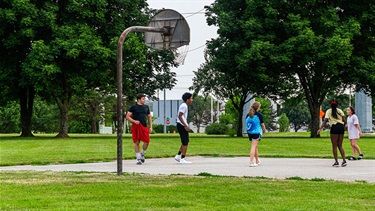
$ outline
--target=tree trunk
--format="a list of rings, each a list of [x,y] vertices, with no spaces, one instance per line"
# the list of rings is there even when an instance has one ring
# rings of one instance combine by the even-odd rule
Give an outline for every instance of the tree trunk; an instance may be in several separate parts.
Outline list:
[[[66,101],[61,100],[60,98],[56,97],[56,99],[60,112],[60,121],[59,132],[56,137],[57,138],[69,138],[68,131],[68,113],[70,109],[70,101],[71,97],[69,96]]]
[[[243,127],[242,117],[243,115],[243,106],[244,108],[246,98],[241,98],[241,100],[239,106],[237,107],[238,115],[238,122],[237,133],[237,137],[243,137],[242,127]]]
[[[30,86],[30,87],[25,88],[21,88],[21,90],[19,94],[20,102],[20,106],[21,110],[20,114],[21,118],[21,128],[22,130],[21,137],[32,137],[34,136],[31,131],[31,123],[33,111],[33,105],[35,96],[35,92],[34,88]]]
[[[313,138],[319,137],[321,136],[317,134],[317,130],[319,129],[320,125],[319,117],[320,111],[320,105],[313,105],[313,110],[311,112],[311,121],[312,119],[311,126],[311,132],[310,137]]]

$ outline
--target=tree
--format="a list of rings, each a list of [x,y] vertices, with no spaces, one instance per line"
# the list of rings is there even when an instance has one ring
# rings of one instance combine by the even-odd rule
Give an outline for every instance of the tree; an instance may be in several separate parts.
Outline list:
[[[280,126],[279,131],[282,132],[289,132],[290,128],[289,120],[285,113],[282,113],[279,117],[277,121],[277,122],[279,125]]]
[[[306,101],[299,101],[296,105],[290,102],[288,102],[284,103],[284,108],[281,109],[280,113],[285,113],[289,120],[295,132],[296,132],[302,128],[302,127],[309,126],[309,122],[310,120],[309,116],[309,112]]]
[[[57,137],[68,137],[68,116],[73,96],[82,97],[86,91],[97,87],[113,91],[115,83],[115,72],[117,40],[120,34],[128,27],[136,25],[146,25],[149,19],[149,12],[146,1],[141,0],[135,1],[128,0],[120,1],[97,1],[93,3],[89,1],[72,1],[32,2],[25,1],[27,4],[19,9],[13,9],[24,1],[18,0],[6,2],[5,13],[12,9],[35,15],[31,18],[26,17],[23,13],[16,15],[10,12],[2,17],[8,28],[3,29],[9,34],[1,35],[10,40],[6,44],[14,41],[13,35],[23,38],[24,42],[15,44],[12,49],[6,45],[1,46],[13,50],[7,57],[12,61],[13,57],[18,58],[12,63],[3,62],[10,71],[18,66],[19,70],[15,76],[22,75],[26,82],[14,80],[9,83],[24,84],[30,85],[24,87],[31,87],[28,92],[21,90],[20,94],[31,96],[27,102],[20,102],[28,105],[31,111],[35,91],[47,101],[55,101],[59,107],[60,117],[60,128]],[[131,101],[138,92],[154,95],[156,88],[171,88],[175,83],[175,73],[170,73],[170,66],[176,66],[171,52],[156,51],[148,49],[143,42],[142,34],[131,34],[124,45],[124,93]],[[28,26],[26,31],[17,31],[13,29],[24,25]],[[21,104],[21,117],[23,109]],[[41,36],[30,36],[36,34]]]
[[[189,111],[188,122],[192,122],[197,128],[197,133],[201,132],[200,131],[200,127],[209,124],[211,115],[210,110],[210,98],[197,95],[198,96],[194,96],[194,103],[189,106]]]
[[[311,120],[311,137],[317,137],[316,132],[319,126],[319,115],[320,107],[327,95],[340,93],[351,84],[364,88],[370,92],[375,94],[375,60],[373,56],[375,52],[374,28],[375,16],[373,1],[368,0],[350,3],[342,0],[332,1],[272,1],[216,0],[206,11],[208,25],[217,25],[219,37],[211,41],[208,47],[212,68],[211,78],[219,73],[228,76],[228,80],[216,81],[225,83],[229,82],[237,88],[245,84],[256,94],[260,89],[266,94],[270,93],[284,97],[292,94],[297,95],[301,90],[306,100],[309,109]],[[270,83],[275,85],[273,90],[268,87]]]
[[[273,45],[262,42],[252,42],[256,36],[268,36],[266,31],[259,35],[251,34],[245,26],[249,15],[246,13],[247,5],[246,1],[240,0],[233,1],[216,1],[210,6],[206,7],[207,24],[219,27],[218,31],[219,37],[211,40],[207,45],[206,58],[206,63],[202,65],[195,74],[196,75],[193,79],[193,89],[197,92],[211,93],[221,98],[231,100],[238,113],[237,137],[242,137],[242,122],[243,106],[253,98],[267,96],[271,98],[275,97],[275,94],[282,95],[290,91],[283,86],[280,86],[279,79],[284,74],[276,74],[267,68],[275,68],[273,58],[269,56],[273,50]]]
[[[0,96],[1,99],[0,104],[3,105],[8,101],[18,100],[20,104],[21,136],[33,136],[31,130],[31,121],[32,117],[34,100],[36,92],[33,84],[26,75],[22,66],[24,61],[29,54],[32,48],[32,44],[34,40],[43,39],[47,39],[51,29],[50,24],[55,17],[53,14],[56,8],[53,2],[44,2],[40,1],[35,3],[27,0],[5,0],[0,3],[0,55],[0,89],[2,90]]]
[[[276,120],[277,114],[276,110],[274,110],[270,100],[265,98],[256,98],[256,102],[257,101],[261,103],[261,107],[260,111],[262,114],[264,118],[264,122],[267,130],[272,131],[272,130],[276,130]]]

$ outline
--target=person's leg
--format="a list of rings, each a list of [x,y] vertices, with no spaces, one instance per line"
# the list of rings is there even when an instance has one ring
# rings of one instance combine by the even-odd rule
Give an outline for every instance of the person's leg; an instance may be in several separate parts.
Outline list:
[[[338,135],[337,144],[338,148],[340,152],[341,156],[343,160],[343,162],[346,162],[344,149],[342,145],[344,137],[344,134],[340,134]]]
[[[140,151],[140,141],[139,140],[135,142],[134,143],[134,149],[136,153],[139,153]]]
[[[253,165],[257,163],[254,163],[255,153],[256,155],[256,150],[259,140],[252,140],[251,143],[250,158],[250,165]]]
[[[142,164],[141,159],[140,146],[140,142],[139,140],[135,142],[134,143],[134,148],[136,156],[137,163],[135,163],[139,165]]]
[[[259,166],[260,162],[258,155],[258,144],[256,147],[255,156],[256,164],[258,164]],[[259,140],[258,143],[259,145]]]
[[[188,146],[189,145],[181,145],[180,150],[181,154],[181,158],[184,158],[186,155],[187,150]]]
[[[336,163],[338,163],[337,149],[338,145],[337,147],[338,135],[336,134],[330,134],[330,137],[332,145],[332,152]]]
[[[355,158],[355,152],[359,153],[357,154],[362,154],[360,148],[357,144],[358,139],[353,139],[353,144],[351,141],[352,147],[353,149],[354,147],[354,154],[353,154]]]
[[[356,150],[357,152],[356,145],[357,139],[350,139],[350,142],[352,150],[352,157],[355,158],[356,156]]]

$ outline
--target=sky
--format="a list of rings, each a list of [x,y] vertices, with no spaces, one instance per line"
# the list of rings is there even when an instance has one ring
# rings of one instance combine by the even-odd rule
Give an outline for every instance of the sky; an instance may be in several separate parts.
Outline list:
[[[205,45],[207,41],[217,37],[217,27],[207,25],[206,20],[204,6],[212,4],[215,0],[147,0],[150,8],[157,9],[172,9],[178,12],[184,16],[190,28],[190,41],[189,50],[184,62],[184,64],[172,69],[177,75],[177,83],[172,90],[166,90],[166,99],[168,100],[181,99],[182,93],[189,92],[188,87],[192,86],[192,80],[194,76],[193,70],[195,72],[204,61],[204,53]],[[158,92],[160,100],[164,100],[164,90]]]

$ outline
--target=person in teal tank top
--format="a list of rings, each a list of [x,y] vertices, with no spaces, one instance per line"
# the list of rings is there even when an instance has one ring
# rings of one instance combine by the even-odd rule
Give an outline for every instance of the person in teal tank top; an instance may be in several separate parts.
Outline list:
[[[263,115],[259,112],[261,105],[259,102],[254,102],[250,108],[248,114],[246,118],[246,127],[249,139],[251,141],[250,158],[250,167],[255,167],[260,165],[260,161],[258,155],[258,144],[262,137],[262,136],[266,131]],[[256,162],[254,164],[254,157]]]

